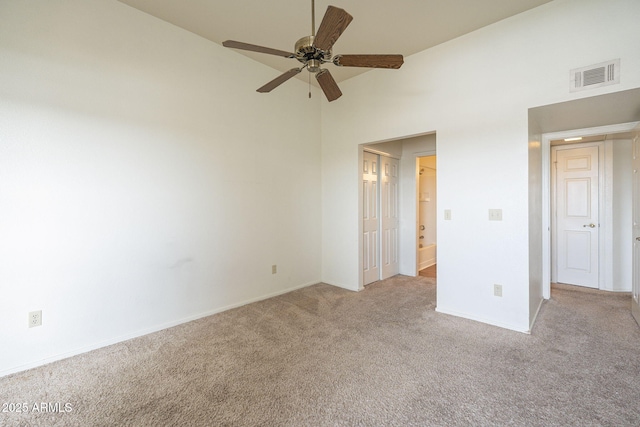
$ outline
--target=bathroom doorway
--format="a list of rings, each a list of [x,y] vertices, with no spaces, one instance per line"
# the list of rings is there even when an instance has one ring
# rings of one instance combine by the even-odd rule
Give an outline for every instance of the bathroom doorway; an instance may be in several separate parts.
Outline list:
[[[418,221],[417,234],[417,257],[419,276],[437,278],[437,168],[436,155],[431,155],[417,158],[417,184],[418,208],[417,217]]]

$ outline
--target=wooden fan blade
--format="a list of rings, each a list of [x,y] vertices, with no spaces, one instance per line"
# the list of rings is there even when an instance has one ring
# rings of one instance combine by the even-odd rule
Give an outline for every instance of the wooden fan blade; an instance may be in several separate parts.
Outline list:
[[[333,6],[328,6],[327,10],[319,27],[316,35],[314,39],[314,47],[315,47],[326,52],[330,50],[336,41],[354,18],[344,10]]]
[[[337,55],[333,61],[336,66],[356,67],[383,68],[398,69],[403,65],[403,55],[394,55],[384,54],[380,55],[375,54],[371,55]]]
[[[262,53],[291,58],[295,57],[294,53],[284,51],[261,46],[240,42],[232,40],[227,40],[222,43],[224,47],[245,50]]]
[[[339,97],[343,95],[334,79],[330,73],[327,69],[322,69],[316,74],[316,78],[320,86],[329,102],[333,101],[339,98]]]
[[[288,80],[296,75],[303,70],[300,68],[294,68],[284,73],[278,77],[263,86],[257,90],[257,92],[266,93],[271,91]]]

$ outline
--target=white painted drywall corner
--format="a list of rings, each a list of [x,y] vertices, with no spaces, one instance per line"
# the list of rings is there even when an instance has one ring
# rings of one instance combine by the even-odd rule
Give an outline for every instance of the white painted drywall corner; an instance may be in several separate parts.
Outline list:
[[[531,330],[543,302],[543,279],[544,275],[542,258],[543,254],[543,244],[545,237],[542,211],[546,205],[542,198],[543,193],[542,189],[547,181],[543,168],[542,155],[541,128],[537,121],[529,113],[529,120],[528,124],[529,136],[528,171],[529,175],[528,195],[529,217],[529,329]]]
[[[438,139],[438,211],[452,209],[452,221],[438,220],[438,309],[520,331],[529,330],[539,293],[538,284],[538,262],[530,263],[530,252],[538,247],[538,241],[529,243],[531,203],[539,203],[540,197],[535,193],[530,200],[530,155],[534,157],[531,168],[537,168],[538,151],[530,151],[528,112],[530,108],[640,87],[640,51],[637,47],[640,31],[635,16],[640,15],[640,3],[634,0],[557,0],[409,57],[399,71],[373,70],[341,83],[343,97],[330,105],[322,105],[323,278],[357,289],[358,276],[358,145],[375,141],[384,141],[435,131]],[[621,58],[622,75],[621,84],[575,93],[569,91],[569,69]],[[616,23],[603,31],[583,32],[565,24],[576,21],[583,28],[600,28],[603,21]],[[487,213],[490,208],[503,209],[503,221],[488,222]],[[493,284],[503,284],[503,297],[493,296]],[[537,224],[532,232],[537,240],[539,232]],[[533,192],[541,184],[536,177]]]
[[[229,307],[321,281],[320,97],[306,100],[307,85],[294,79],[269,95],[255,93],[255,88],[273,78],[275,71],[234,52],[116,1],[0,1],[0,72],[0,312],[0,373],[4,374],[201,316]],[[27,329],[27,312],[43,311],[43,326]],[[278,265],[278,274],[271,275],[271,265]]]

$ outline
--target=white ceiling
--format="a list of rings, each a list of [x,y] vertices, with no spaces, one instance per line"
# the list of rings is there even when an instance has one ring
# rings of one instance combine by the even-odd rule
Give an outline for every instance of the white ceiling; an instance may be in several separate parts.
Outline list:
[[[320,24],[328,4],[344,9],[355,18],[334,46],[333,53],[352,54],[401,54],[408,56],[506,18],[552,1],[548,0],[401,0],[373,1],[351,0],[316,0],[316,29]],[[294,52],[294,43],[300,38],[311,34],[311,0],[118,0],[122,2],[219,44],[228,39]],[[236,51],[282,72],[298,66],[298,61],[270,55],[241,51]],[[337,83],[368,70],[359,68],[340,68],[328,65]],[[299,77],[306,81],[306,73],[301,73]]]

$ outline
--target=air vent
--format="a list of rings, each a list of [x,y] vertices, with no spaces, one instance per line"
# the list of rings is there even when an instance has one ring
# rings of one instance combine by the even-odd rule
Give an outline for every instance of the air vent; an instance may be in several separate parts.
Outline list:
[[[620,83],[620,59],[614,60],[576,69],[570,70],[570,91],[572,92],[600,87]]]

